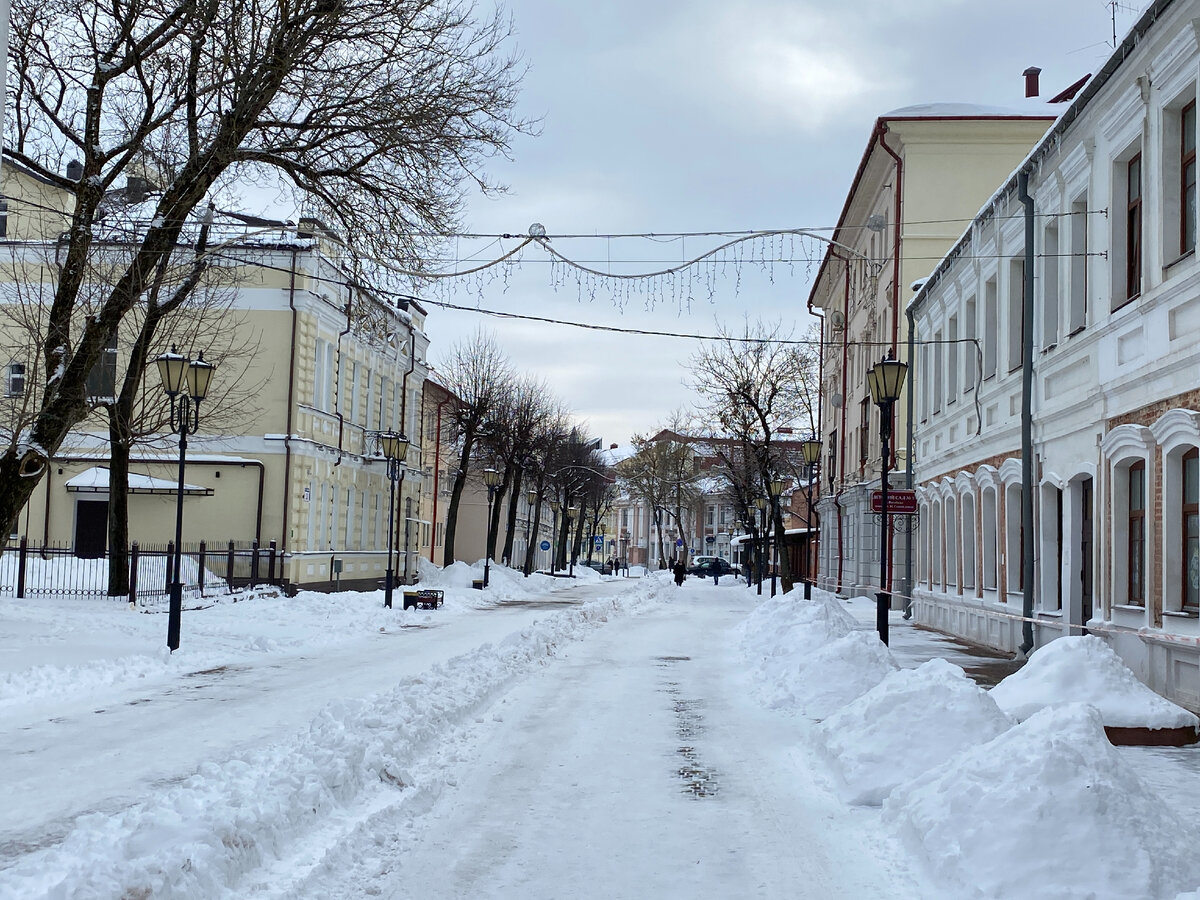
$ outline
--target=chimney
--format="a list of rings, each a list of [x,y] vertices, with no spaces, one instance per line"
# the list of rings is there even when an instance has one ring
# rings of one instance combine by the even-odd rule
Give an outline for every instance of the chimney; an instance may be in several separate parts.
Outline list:
[[[1023,75],[1025,79],[1025,98],[1039,97],[1039,77],[1041,70],[1040,68],[1031,66],[1024,71]]]

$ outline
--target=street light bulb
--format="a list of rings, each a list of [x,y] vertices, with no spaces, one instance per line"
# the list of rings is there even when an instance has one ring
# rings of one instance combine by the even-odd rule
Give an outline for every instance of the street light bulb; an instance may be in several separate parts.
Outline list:
[[[202,351],[197,359],[190,363],[187,370],[187,380],[189,393],[195,401],[199,402],[206,397],[215,369],[215,365],[204,360]]]
[[[873,404],[882,405],[895,402],[900,397],[905,379],[907,368],[906,364],[894,359],[890,351],[888,357],[876,364],[868,373],[868,383],[871,393]]]
[[[782,478],[776,478],[771,481],[770,487],[772,494],[775,498],[779,498],[782,494],[787,485],[787,481]]]
[[[535,489],[531,489],[527,491],[527,496],[528,504],[531,506],[535,504],[537,500],[538,493]]]
[[[819,460],[822,448],[822,442],[818,439],[812,438],[802,442],[801,449],[803,460],[809,466],[815,465]]]
[[[403,435],[392,431],[380,433],[380,443],[385,457],[390,460],[402,459],[406,458],[409,442]]]
[[[483,478],[485,485],[491,488],[495,488],[501,483],[502,475],[498,470],[492,468],[484,469]]]
[[[172,345],[171,352],[160,355],[156,360],[164,391],[173,398],[182,390],[189,362],[187,358],[178,353],[176,347]]]

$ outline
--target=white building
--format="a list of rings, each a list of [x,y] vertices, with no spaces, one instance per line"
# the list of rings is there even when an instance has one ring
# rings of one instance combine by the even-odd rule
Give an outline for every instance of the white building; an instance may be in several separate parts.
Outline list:
[[[1157,0],[942,261],[910,304],[920,346],[911,381],[916,393],[914,470],[922,501],[915,611],[918,622],[1010,651],[1022,643],[1025,547],[1033,550],[1032,637],[1037,645],[1085,628],[1109,641],[1135,671],[1157,691],[1194,710],[1200,708],[1200,522],[1197,461],[1200,436],[1200,267],[1196,259],[1196,112],[1200,0]],[[1031,478],[1026,486],[1022,470],[1023,356],[1032,341]],[[1026,178],[1032,203],[1032,293],[1026,275],[1026,228],[1019,188]],[[1032,491],[1033,533],[1021,524],[1024,490]]]

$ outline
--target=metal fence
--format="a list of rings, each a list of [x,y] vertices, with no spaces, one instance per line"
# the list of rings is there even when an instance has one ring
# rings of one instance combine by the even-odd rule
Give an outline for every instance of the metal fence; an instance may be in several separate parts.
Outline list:
[[[0,595],[21,598],[36,596],[82,597],[107,596],[111,554],[93,558],[79,557],[70,547],[59,545],[32,546],[23,536],[18,543],[9,545],[0,559]],[[257,585],[279,585],[283,577],[282,559],[273,540],[264,548],[257,541],[247,544],[230,541],[223,545],[203,541],[181,547],[180,578],[185,594],[195,597],[229,594]],[[134,542],[129,549],[129,600],[144,606],[166,602],[174,572],[174,541],[163,545],[144,545]]]

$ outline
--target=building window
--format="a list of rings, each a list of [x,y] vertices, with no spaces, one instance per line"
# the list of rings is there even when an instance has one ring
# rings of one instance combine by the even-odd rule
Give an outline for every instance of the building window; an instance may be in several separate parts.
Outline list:
[[[964,343],[965,375],[963,381],[963,393],[974,390],[979,373],[977,362],[978,345],[976,341],[977,337],[977,307],[976,298],[972,296],[965,301],[964,326]]]
[[[866,398],[861,401],[860,408],[860,462],[864,467],[869,458],[870,444],[869,438],[870,424],[870,406],[871,402],[869,398]]]
[[[26,383],[26,368],[24,364],[14,362],[8,366],[6,374],[6,396],[10,398],[16,398],[23,397],[25,393]]]
[[[1127,521],[1128,547],[1128,587],[1127,602],[1132,605],[1143,605],[1145,598],[1145,463],[1140,461],[1129,466],[1127,477],[1128,502]]]
[[[987,379],[995,376],[997,369],[997,332],[999,328],[997,285],[995,278],[988,280],[985,285],[984,296],[984,319],[982,324],[983,340],[983,378]]]
[[[939,414],[942,408],[942,397],[945,381],[943,368],[944,364],[944,350],[943,335],[942,331],[936,331],[933,338],[933,346],[931,350],[934,362],[933,369],[933,397],[932,414]]]
[[[1070,224],[1070,245],[1071,253],[1069,271],[1069,287],[1070,301],[1068,334],[1073,335],[1083,330],[1086,324],[1088,280],[1087,250],[1088,238],[1088,219],[1086,195],[1072,202]]]
[[[1200,450],[1194,448],[1183,455],[1182,466],[1182,541],[1183,547],[1182,598],[1183,608],[1192,612],[1200,611]]]
[[[1142,274],[1141,260],[1142,244],[1142,159],[1140,153],[1135,155],[1127,164],[1125,230],[1125,270],[1126,300],[1134,298],[1140,293]]]
[[[1059,335],[1059,241],[1059,231],[1057,223],[1051,223],[1044,232],[1042,286],[1041,296],[1042,304],[1042,348],[1048,350],[1056,346]]]
[[[1022,350],[1025,337],[1024,332],[1025,268],[1023,259],[1010,260],[1008,271],[1008,357],[1007,361],[1009,373],[1015,371],[1022,366]]]
[[[116,335],[114,334],[106,344],[99,359],[90,372],[86,380],[86,393],[91,398],[116,398],[117,358]]]
[[[1182,109],[1180,117],[1181,128],[1180,145],[1180,250],[1182,254],[1194,251],[1196,243],[1196,104],[1193,100]]]
[[[948,326],[946,351],[948,360],[947,365],[947,405],[955,402],[958,394],[959,372],[958,337],[958,316],[952,316],[949,321]]]

